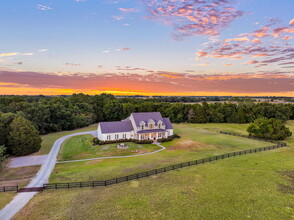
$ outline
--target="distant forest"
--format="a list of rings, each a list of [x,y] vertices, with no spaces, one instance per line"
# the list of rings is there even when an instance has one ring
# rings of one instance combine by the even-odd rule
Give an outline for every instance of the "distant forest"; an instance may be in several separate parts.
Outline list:
[[[284,121],[294,118],[294,104],[273,104],[265,102],[259,103],[254,103],[250,98],[226,98],[210,97],[206,98],[196,97],[180,97],[134,98],[118,98],[109,94],[104,94],[92,96],[83,94],[74,94],[71,96],[60,96],[56,97],[42,96],[0,96],[0,117],[8,113],[18,115],[32,122],[41,134],[65,130],[70,130],[86,126],[90,124],[102,121],[113,121],[123,119],[127,117],[133,112],[150,112],[159,111],[165,117],[169,117],[173,123],[185,122],[194,123],[245,123],[252,122],[256,119],[261,117],[274,118]],[[188,104],[184,104],[188,102],[196,102],[196,99],[203,102]],[[224,101],[209,104],[205,101]]]

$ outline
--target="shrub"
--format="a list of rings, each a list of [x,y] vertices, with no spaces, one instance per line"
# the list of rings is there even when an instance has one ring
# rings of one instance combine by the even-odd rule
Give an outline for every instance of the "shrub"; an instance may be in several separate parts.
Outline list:
[[[93,143],[93,145],[99,145],[100,141],[97,137],[94,137],[92,141]]]
[[[254,121],[254,123],[250,124],[250,125],[247,130],[248,131],[250,136],[254,136],[254,137],[272,140],[282,140],[286,138],[291,136],[292,134],[288,127],[285,126],[282,121],[277,119],[271,118],[270,119],[266,118],[259,118]]]
[[[166,138],[164,138],[158,139],[158,142],[166,142],[174,140],[175,138],[179,138],[181,137],[177,134],[174,134]]]

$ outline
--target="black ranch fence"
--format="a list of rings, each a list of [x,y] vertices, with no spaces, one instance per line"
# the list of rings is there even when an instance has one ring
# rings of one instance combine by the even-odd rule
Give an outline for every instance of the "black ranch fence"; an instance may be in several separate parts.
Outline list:
[[[111,179],[103,181],[96,181],[80,182],[58,183],[51,183],[43,185],[44,189],[56,189],[73,188],[94,187],[103,186],[107,186],[119,183],[150,176],[170,171],[186,167],[188,166],[197,165],[218,160],[236,156],[270,150],[286,146],[286,143],[279,142],[275,145],[258,148],[227,153],[221,155],[209,157],[201,159],[191,161],[177,164],[145,172],[135,174],[127,176]]]
[[[286,143],[273,140],[259,138],[252,136],[248,135],[244,135],[236,133],[223,131],[220,131],[221,134],[229,135],[233,136],[237,136],[250,139],[261,141],[273,143],[275,143],[279,145],[279,144],[283,144],[281,145],[285,144],[286,147]]]
[[[13,192],[11,191],[17,192],[19,190],[18,186],[4,186],[0,187],[0,192]]]

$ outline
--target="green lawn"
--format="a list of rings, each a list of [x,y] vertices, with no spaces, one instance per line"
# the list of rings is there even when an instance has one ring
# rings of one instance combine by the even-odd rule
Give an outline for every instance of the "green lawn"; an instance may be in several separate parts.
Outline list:
[[[36,153],[32,155],[41,155],[48,154],[50,151],[54,142],[59,138],[64,136],[70,134],[87,131],[96,130],[97,128],[97,124],[93,124],[91,125],[86,127],[73,130],[69,131],[65,131],[52,133],[45,135],[43,135],[41,136],[42,140],[41,149]]]
[[[151,144],[137,144],[129,142],[123,143],[129,147],[126,149],[118,149],[117,147],[118,143],[114,144],[101,145],[93,146],[93,135],[80,135],[67,139],[62,146],[59,154],[58,159],[62,161],[74,160],[101,157],[118,156],[123,156],[141,154],[150,152],[161,149],[157,145]]]
[[[198,219],[202,220],[219,219],[265,219],[294,219],[294,159],[294,137],[287,139],[288,147],[254,154],[245,155],[181,169],[162,174],[107,187],[45,191],[35,196],[23,210],[14,219]],[[237,150],[265,146],[270,144],[243,138],[229,136],[218,134],[219,130],[233,131],[245,133],[247,125],[223,124],[180,124],[175,126],[176,133],[180,134],[182,138],[169,143],[163,143],[168,149],[155,154],[136,158],[110,159],[57,165],[50,179],[51,182],[81,181],[110,178],[120,175],[128,174],[176,163]],[[287,123],[294,134],[294,121]]]

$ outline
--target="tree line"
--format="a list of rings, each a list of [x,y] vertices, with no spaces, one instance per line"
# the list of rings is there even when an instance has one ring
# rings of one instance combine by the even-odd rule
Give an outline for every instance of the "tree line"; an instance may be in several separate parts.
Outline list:
[[[71,96],[60,96],[56,97],[40,96],[0,96],[0,112],[5,113],[13,113],[21,116],[32,122],[33,124],[41,134],[45,134],[58,131],[69,130],[86,126],[90,124],[102,121],[113,121],[123,119],[127,117],[133,112],[150,112],[159,111],[165,117],[169,117],[173,123],[187,122],[192,123],[248,123],[262,117],[278,119],[284,121],[294,119],[294,104],[285,104],[255,103],[249,99],[239,99],[236,103],[228,102],[220,103],[218,102],[209,104],[205,102],[193,104],[177,103],[171,103],[158,99],[118,98],[109,94],[104,94],[92,96],[83,94],[74,94]]]

